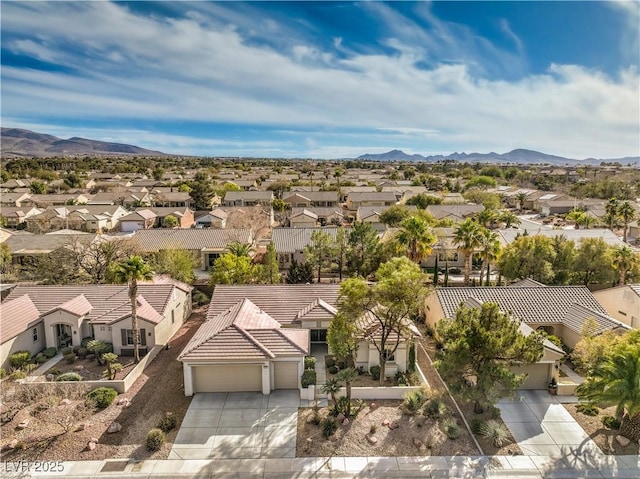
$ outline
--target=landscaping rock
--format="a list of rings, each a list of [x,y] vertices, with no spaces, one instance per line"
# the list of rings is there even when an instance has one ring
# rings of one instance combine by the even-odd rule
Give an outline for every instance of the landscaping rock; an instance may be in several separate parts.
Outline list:
[[[50,382],[53,381],[54,381],[55,377],[53,374],[47,374],[45,377],[46,380]]]
[[[86,429],[86,425],[85,423],[81,423],[77,426],[76,431],[77,432],[78,432],[82,431]]]
[[[98,438],[92,437],[91,439],[90,437],[90,442],[93,442],[97,444],[99,442]]]
[[[377,444],[378,440],[378,438],[374,436],[367,436],[367,439],[369,443],[373,445]]]
[[[382,421],[382,425],[384,426],[388,426],[390,423],[391,422],[387,419],[386,419]]]
[[[421,440],[418,438],[414,438],[413,440],[413,444],[418,448],[419,448],[424,445],[423,444],[422,440]]]
[[[7,449],[12,450],[16,448],[18,443],[18,439],[14,439],[8,443],[5,447]]]
[[[96,443],[92,441],[89,441],[87,445],[87,449],[90,451],[92,451],[96,449]]]
[[[132,404],[131,403],[130,399],[126,398],[122,398],[118,400],[117,405],[124,407],[128,407]],[[170,413],[166,414],[169,415],[169,414]]]
[[[339,413],[336,418],[337,421],[341,423],[346,418],[344,414],[340,413]]]
[[[375,402],[372,402],[369,407],[370,407],[371,410],[373,410],[377,409],[378,406],[377,405]]]
[[[122,425],[117,422],[113,422],[109,427],[107,430],[107,433],[115,433],[119,432],[122,428]]]
[[[69,399],[65,398],[66,399],[62,399],[59,404],[61,406],[65,406],[71,404],[71,401]]]
[[[348,418],[346,418],[342,421],[342,425],[345,426],[349,425],[349,423],[350,423]]]
[[[616,440],[621,447],[625,447],[629,445],[631,441],[627,438],[621,435],[617,435],[616,438]]]
[[[27,419],[21,422],[17,425],[17,429],[21,429],[20,430],[24,429],[28,426],[29,422],[29,420]]]
[[[394,422],[389,423],[389,426],[388,424],[389,429],[394,430],[400,427],[398,423],[394,421]]]
[[[82,365],[77,365],[73,367],[73,370],[76,371],[80,371],[84,370],[84,366]]]

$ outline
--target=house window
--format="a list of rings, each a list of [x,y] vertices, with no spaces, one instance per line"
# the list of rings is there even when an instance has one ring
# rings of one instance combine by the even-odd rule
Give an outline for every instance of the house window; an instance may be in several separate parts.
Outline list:
[[[126,345],[132,345],[134,344],[133,337],[134,339],[133,330],[126,330]]]
[[[100,331],[102,332],[106,331],[106,327],[104,326],[100,326]]]
[[[32,329],[33,340],[34,342],[38,341],[38,328],[36,327]]]
[[[175,310],[172,310],[171,313],[171,323],[174,324],[175,322]]]
[[[129,329],[121,329],[121,336],[122,346],[132,346],[134,343],[134,339],[133,330]],[[146,346],[146,331],[143,327],[140,330],[140,339],[139,346]],[[149,337],[151,334],[149,331]]]
[[[388,349],[386,349],[384,353],[384,357],[386,361],[391,362],[395,361],[395,353]]]

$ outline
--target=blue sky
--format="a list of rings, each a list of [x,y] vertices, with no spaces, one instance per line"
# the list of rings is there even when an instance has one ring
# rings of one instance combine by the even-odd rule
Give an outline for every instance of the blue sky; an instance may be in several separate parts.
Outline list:
[[[504,152],[523,147],[573,158],[640,156],[640,5],[639,1],[585,2],[259,2],[4,2],[0,3],[2,32],[1,109],[2,127],[21,127],[66,138],[73,136],[130,143],[171,153],[216,156],[345,158],[397,148],[409,153]]]

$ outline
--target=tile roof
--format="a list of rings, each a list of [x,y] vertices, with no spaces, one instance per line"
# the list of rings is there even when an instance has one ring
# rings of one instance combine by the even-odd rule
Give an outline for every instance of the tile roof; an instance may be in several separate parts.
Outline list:
[[[517,287],[545,287],[547,286],[542,283],[538,282],[530,278],[527,278],[520,280],[510,284],[506,286],[509,287],[514,288]]]
[[[296,218],[301,216],[305,216],[315,220],[319,219],[318,218],[318,216],[314,213],[306,209],[302,209],[302,211],[298,211],[296,212],[291,214],[290,219]]]
[[[338,191],[293,191],[283,196],[283,201],[289,200],[296,196],[301,197],[310,201],[329,201],[338,202]]]
[[[296,319],[301,320],[314,321],[323,320],[325,321],[333,319],[337,313],[337,309],[333,306],[320,298],[315,298],[311,303],[307,304],[304,308],[300,310],[296,316]]]
[[[540,227],[533,229],[505,229],[497,230],[499,234],[503,239],[505,244],[509,244],[513,242],[518,235],[522,235],[526,232],[531,236],[540,235],[552,238],[558,236],[563,236],[568,240],[578,243],[584,239],[589,238],[602,238],[608,246],[621,247],[625,245],[623,241],[609,229],[598,229],[578,230],[572,229],[564,230],[557,230]]]
[[[309,331],[301,329],[280,329],[280,323],[248,299],[245,298],[205,322],[198,330],[184,349],[180,354],[178,359],[184,361],[196,360],[273,359],[280,356],[298,356],[308,353]]]
[[[629,326],[607,315],[578,304],[575,304],[571,306],[563,320],[563,325],[575,332],[582,333],[585,321],[589,318],[593,318],[596,322],[598,328],[592,333],[598,335],[608,330],[623,329],[631,329]]]
[[[310,244],[313,231],[323,231],[335,238],[338,228],[324,227],[326,228],[274,228],[272,231],[272,241],[277,252],[280,253],[293,253],[297,251],[302,251],[304,247]]]
[[[376,201],[386,201],[394,203],[397,201],[395,194],[392,192],[386,191],[388,192],[357,192],[351,191],[348,195],[350,202]]]
[[[13,235],[6,240],[6,243],[13,254],[22,253],[48,253],[64,246],[68,246],[78,242],[85,245],[90,244],[96,238],[96,234],[89,234],[78,231],[74,231],[72,234],[66,233],[60,233],[58,230],[57,234],[31,235]]]
[[[585,286],[544,286],[542,287],[518,287],[514,288],[500,287],[478,287],[474,288],[466,287],[440,288],[436,292],[446,318],[453,318],[459,305],[471,297],[483,302],[494,302],[499,304],[501,310],[508,312],[524,322],[539,324],[560,324],[573,304],[578,304],[606,315],[606,312],[591,293]]]
[[[62,310],[68,312],[77,316],[83,316],[93,309],[93,307],[82,293],[74,298],[71,299],[54,308],[54,310]]]
[[[321,300],[328,305],[335,307],[339,291],[339,284],[299,284],[297,285],[216,285],[212,296],[207,315],[207,319],[212,319],[245,298],[249,300],[284,326],[300,324],[301,318],[300,314],[308,308],[306,314],[315,315],[316,313],[311,305],[317,300]]]
[[[426,210],[433,215],[436,219],[440,219],[451,216],[459,218],[466,218],[483,211],[485,209],[483,205],[462,204],[458,205],[454,204],[448,205],[431,205],[427,206]]]
[[[273,191],[227,191],[224,197],[225,202],[229,201],[244,200],[269,200],[269,201],[273,199]]]
[[[0,345],[17,336],[31,326],[37,324],[40,320],[40,313],[27,293],[20,295],[14,295],[12,299],[8,299],[0,304],[0,316],[1,320],[0,337]]]
[[[201,250],[205,249],[222,250],[229,244],[235,241],[246,243],[251,243],[251,233],[249,229],[151,229],[147,230],[139,230],[135,232],[132,238],[144,252],[155,251],[166,249],[178,248],[190,250]]]

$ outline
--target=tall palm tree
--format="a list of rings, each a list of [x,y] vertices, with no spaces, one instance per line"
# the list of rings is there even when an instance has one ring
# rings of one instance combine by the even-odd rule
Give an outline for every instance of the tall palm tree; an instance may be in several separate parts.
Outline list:
[[[499,222],[503,223],[505,228],[509,228],[512,226],[516,226],[521,223],[520,219],[513,213],[509,211],[504,211],[499,215],[498,220]]]
[[[586,216],[584,212],[576,209],[574,209],[566,215],[566,219],[574,222],[574,225],[576,230],[580,229],[581,224],[582,225],[584,217]]]
[[[610,198],[605,206],[605,219],[608,229],[612,230],[615,228],[619,214],[619,208],[620,206],[618,200],[614,197]]]
[[[628,228],[629,223],[633,221],[636,217],[636,213],[635,209],[632,204],[628,201],[624,201],[619,208],[619,213],[623,220],[624,228],[623,235],[623,239],[625,243],[627,242]]]
[[[226,248],[227,251],[232,254],[239,257],[245,256],[249,257],[251,252],[253,252],[253,248],[251,244],[235,241],[228,244]]]
[[[482,228],[480,236],[480,246],[482,250],[483,258],[483,266],[486,266],[486,286],[490,286],[490,268],[491,262],[497,258],[501,246],[497,233],[486,228]],[[481,273],[480,281],[480,285],[482,285],[482,275]]]
[[[465,256],[464,267],[464,282],[465,286],[469,286],[469,282],[471,271],[471,261],[474,250],[479,247],[481,243],[480,236],[481,233],[480,226],[477,222],[469,218],[457,226],[454,231],[454,238],[453,243],[458,246]]]
[[[136,363],[140,360],[139,350],[140,338],[140,332],[137,319],[137,301],[138,281],[151,280],[154,273],[141,257],[133,255],[128,259],[117,264],[114,277],[117,282],[122,283],[128,283],[128,293],[131,304],[131,313],[133,337],[134,355],[134,359]]]
[[[426,220],[417,216],[411,216],[401,221],[400,228],[401,228],[396,237],[399,244],[406,248],[407,256],[413,261],[419,263],[423,258],[431,253],[431,248],[436,242],[436,238],[432,233]]]
[[[518,203],[519,207],[519,211],[522,211],[524,208],[524,204],[527,198],[528,194],[526,192],[520,191],[522,192],[517,193],[515,197]]]
[[[581,399],[606,404],[615,405],[617,415],[622,418],[620,433],[635,442],[640,441],[640,348],[629,346],[618,351],[593,370],[585,382],[576,389],[577,396]]]
[[[626,284],[626,275],[633,267],[638,260],[637,255],[627,245],[613,251],[613,265],[619,273],[619,285],[622,286]]]

